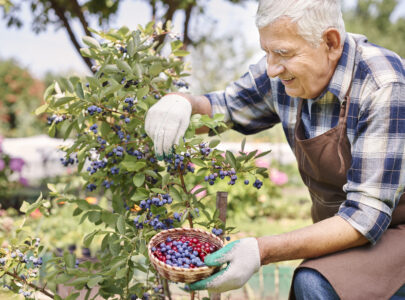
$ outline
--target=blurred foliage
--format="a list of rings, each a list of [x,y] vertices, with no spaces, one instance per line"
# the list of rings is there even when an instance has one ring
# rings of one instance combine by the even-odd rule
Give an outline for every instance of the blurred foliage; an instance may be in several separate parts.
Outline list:
[[[7,137],[14,137],[31,136],[37,134],[43,133],[45,129],[44,117],[39,117],[33,114],[33,110],[41,104],[44,90],[44,84],[40,81],[32,77],[27,70],[22,68],[14,60],[0,61],[0,135]]]
[[[405,57],[405,17],[402,16],[395,20],[392,20],[392,16],[395,9],[399,5],[399,0],[358,0],[356,7],[352,10],[346,12],[344,16],[347,31],[350,32],[366,35],[369,41],[391,50],[397,53],[402,57]]]
[[[8,26],[22,27],[24,22],[21,11],[24,4],[28,3],[33,17],[31,24],[32,30],[36,33],[46,31],[49,25],[53,26],[57,29],[64,28],[66,31],[76,51],[80,54],[80,48],[83,47],[79,38],[81,35],[73,24],[76,20],[86,36],[94,36],[88,28],[91,18],[97,18],[99,26],[103,28],[107,27],[111,18],[117,15],[119,7],[123,0],[89,0],[80,2],[77,0],[13,0],[11,5],[4,6],[4,19]],[[191,37],[190,33],[192,24],[192,19],[204,15],[205,7],[208,1],[200,0],[142,0],[150,5],[151,19],[157,22],[162,22],[164,30],[170,28],[170,24],[176,14],[183,14],[183,24],[182,41],[185,49],[190,44],[196,44],[200,41],[195,36]],[[82,57],[87,66],[91,69],[93,63],[90,57]],[[160,35],[156,39],[162,45],[166,35]],[[242,3],[248,0],[227,0],[234,4]]]

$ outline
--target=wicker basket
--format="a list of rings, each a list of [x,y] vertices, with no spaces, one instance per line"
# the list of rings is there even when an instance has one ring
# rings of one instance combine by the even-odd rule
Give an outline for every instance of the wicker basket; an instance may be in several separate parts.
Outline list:
[[[211,275],[218,267],[209,267],[207,266],[189,269],[171,266],[161,261],[154,256],[151,249],[163,242],[165,242],[168,237],[175,239],[180,238],[181,236],[197,238],[202,242],[208,242],[213,245],[218,249],[223,247],[223,241],[216,236],[208,232],[194,228],[176,228],[162,231],[153,237],[148,244],[148,253],[151,263],[160,275],[169,280],[175,282],[191,283],[205,278]]]

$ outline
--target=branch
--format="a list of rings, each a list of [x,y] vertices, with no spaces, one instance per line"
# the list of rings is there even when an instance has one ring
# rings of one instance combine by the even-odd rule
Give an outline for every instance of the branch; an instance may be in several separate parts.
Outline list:
[[[14,278],[14,279],[24,283],[25,284],[26,284],[37,291],[38,291],[51,298],[54,299],[54,295],[45,290],[45,287],[42,288],[34,284],[28,282],[24,280],[17,275],[9,272],[8,271],[4,274],[6,274]]]
[[[178,9],[179,5],[178,1],[170,1],[169,5],[168,3],[168,8],[162,19],[163,19],[163,29],[166,31],[168,31],[167,24],[170,19],[170,22],[173,18],[174,14]],[[155,49],[156,49],[163,43],[166,36],[167,35],[159,35],[156,40],[158,41],[158,43]]]
[[[51,6],[55,13],[63,24],[66,29],[71,40],[75,48],[86,64],[90,70],[93,64],[91,60],[87,57],[85,57],[81,56],[80,49],[81,47],[77,40],[72,28],[67,18],[66,19],[64,8],[60,7],[56,0],[50,0]]]
[[[87,36],[92,36],[92,34],[89,30],[88,28],[89,26],[87,21],[85,18],[82,10],[81,7],[77,1],[78,0],[71,0],[71,3],[73,7],[73,10],[77,15],[83,27],[84,31]]]
[[[193,42],[190,38],[189,35],[189,26],[191,15],[192,10],[194,6],[193,4],[190,4],[186,7],[185,12],[185,18],[183,28],[184,26],[183,33],[183,49],[187,49],[187,46],[194,43]]]

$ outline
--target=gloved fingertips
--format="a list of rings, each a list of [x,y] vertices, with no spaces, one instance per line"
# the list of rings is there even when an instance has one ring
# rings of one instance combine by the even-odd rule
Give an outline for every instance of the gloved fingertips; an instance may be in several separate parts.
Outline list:
[[[221,275],[225,272],[225,269],[222,270],[209,277],[199,281],[189,284],[190,291],[191,290],[203,290],[209,288],[213,285],[216,278]]]

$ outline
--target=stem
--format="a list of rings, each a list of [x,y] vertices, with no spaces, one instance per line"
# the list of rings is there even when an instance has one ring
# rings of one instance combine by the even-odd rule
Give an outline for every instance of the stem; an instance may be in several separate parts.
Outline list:
[[[30,283],[26,281],[21,278],[16,274],[11,273],[7,271],[5,274],[6,274],[21,282],[22,282],[27,285],[36,290],[53,299],[55,298],[54,294],[50,293],[44,289],[46,288],[44,287],[42,288],[32,283]]]
[[[182,184],[183,192],[187,194],[189,194],[189,192],[187,191],[184,179],[183,173],[179,166],[178,168],[180,176],[180,179]],[[187,218],[189,223],[190,228],[193,228],[193,223],[191,215],[189,214]],[[190,206],[190,204],[187,200],[185,205],[188,209]]]

